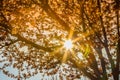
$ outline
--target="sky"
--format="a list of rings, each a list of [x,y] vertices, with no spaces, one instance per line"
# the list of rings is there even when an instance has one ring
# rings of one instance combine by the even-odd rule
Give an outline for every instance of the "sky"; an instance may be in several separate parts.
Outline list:
[[[25,80],[42,80],[42,78],[45,78],[43,80],[52,80],[51,77],[46,77],[48,76],[42,77],[42,75],[43,74],[39,73],[38,74],[27,79]],[[11,78],[6,75],[1,72],[3,71],[0,71],[0,80],[16,80],[18,79]],[[88,80],[86,77],[82,76],[81,79],[75,79],[78,80]],[[9,68],[9,72],[10,71],[14,73],[16,73],[16,71],[12,69]],[[57,80],[59,80],[58,78]]]
[[[0,71],[0,80],[16,80],[18,79],[14,79],[9,77],[5,75]],[[25,80],[42,80],[42,77],[40,73],[36,75],[31,77],[28,79]],[[75,79],[78,80],[88,80],[88,79],[82,76],[82,78],[80,79]],[[48,77],[44,78],[44,80],[50,80],[46,78]]]
[[[18,79],[11,78],[7,76],[0,71],[0,80],[16,80]],[[30,79],[25,79],[28,80],[41,80],[42,77],[41,74],[38,74],[34,76],[29,78]]]

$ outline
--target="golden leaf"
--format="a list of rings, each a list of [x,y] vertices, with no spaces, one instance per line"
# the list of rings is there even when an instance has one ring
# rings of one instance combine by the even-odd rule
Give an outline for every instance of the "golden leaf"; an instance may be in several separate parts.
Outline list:
[[[13,28],[12,30],[12,34],[17,34],[17,28]]]

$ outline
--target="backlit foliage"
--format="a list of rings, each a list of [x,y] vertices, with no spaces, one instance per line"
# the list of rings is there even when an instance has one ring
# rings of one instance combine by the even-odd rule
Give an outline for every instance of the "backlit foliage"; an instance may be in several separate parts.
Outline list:
[[[120,12],[119,9],[119,0],[61,0],[0,0],[0,69],[3,73],[12,78],[17,78],[18,80],[22,80],[28,78],[35,75],[39,73],[43,74],[43,79],[46,74],[48,79],[58,80],[56,79],[65,80],[63,79],[69,80],[80,79],[81,76],[85,76],[92,80],[106,80],[111,79],[118,80],[120,72],[120,58],[119,60],[120,54],[120,41],[119,24],[120,26],[119,19]],[[64,42],[70,39],[73,43],[72,49],[67,50],[64,46]],[[15,70],[17,72],[16,74],[8,70],[8,68]]]

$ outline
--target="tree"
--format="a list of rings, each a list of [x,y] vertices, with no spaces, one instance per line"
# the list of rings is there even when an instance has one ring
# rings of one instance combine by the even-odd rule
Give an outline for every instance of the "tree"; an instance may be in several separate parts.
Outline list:
[[[65,76],[67,80],[69,79],[73,80],[75,78],[80,78],[81,74],[85,76],[92,80],[108,80],[111,78],[115,80],[119,80],[120,68],[120,38],[119,17],[120,13],[119,8],[119,0],[62,0],[23,0],[25,1],[19,0],[0,0],[0,53],[1,57],[2,57],[0,61],[3,65],[0,69],[5,74],[13,78],[21,79],[25,79],[35,75],[36,74],[42,72],[48,75],[54,75],[59,74],[59,78],[62,80]],[[70,49],[65,49],[67,48],[63,46],[66,40],[70,40],[73,45]],[[18,70],[18,75],[9,72],[6,68],[11,66]]]

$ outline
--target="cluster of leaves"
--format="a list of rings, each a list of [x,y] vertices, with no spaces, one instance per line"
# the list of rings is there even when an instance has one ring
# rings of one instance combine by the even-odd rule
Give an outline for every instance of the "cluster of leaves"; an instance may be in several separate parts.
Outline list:
[[[9,77],[21,79],[26,78],[33,76],[38,73],[43,73],[48,75],[54,75],[59,74],[59,78],[62,80],[65,76],[67,80],[72,80],[76,78],[80,78],[80,74],[86,76],[92,80],[99,80],[103,79],[106,80],[113,77],[113,79],[118,80],[119,74],[119,61],[118,57],[120,57],[119,52],[120,40],[119,25],[119,9],[117,0],[60,0],[23,0],[25,1],[19,0],[1,0],[0,3],[0,58],[1,56],[0,63],[1,65],[0,70],[5,74],[9,76]],[[75,45],[71,51],[68,51],[69,55],[67,56],[66,63],[68,65],[62,66],[62,61],[64,54],[66,50],[62,48],[64,41],[69,38],[74,41],[73,45]],[[18,70],[18,75],[11,73],[7,69],[9,66]]]

